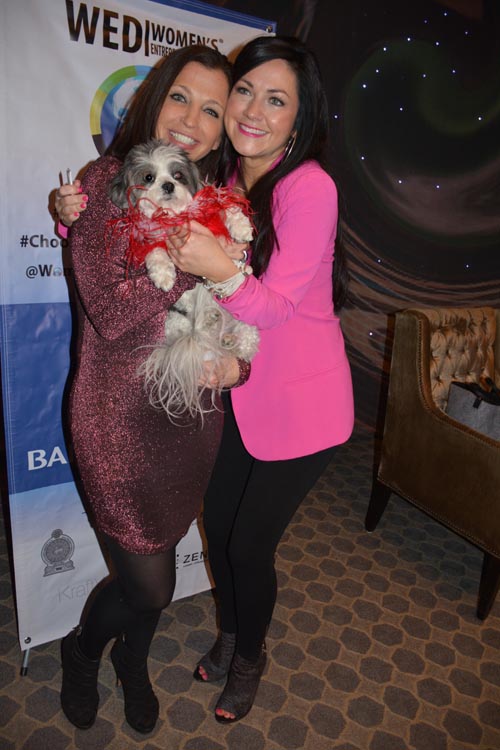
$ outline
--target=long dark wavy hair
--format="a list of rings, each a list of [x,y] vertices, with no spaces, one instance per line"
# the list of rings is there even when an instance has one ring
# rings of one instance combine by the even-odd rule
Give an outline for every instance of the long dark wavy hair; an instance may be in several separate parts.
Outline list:
[[[263,36],[252,40],[243,47],[233,65],[233,82],[237,82],[249,72],[261,64],[277,59],[286,61],[296,74],[298,86],[299,107],[294,127],[296,136],[293,148],[287,157],[283,159],[271,170],[262,176],[251,188],[248,195],[253,210],[257,234],[252,251],[252,266],[256,277],[261,276],[267,268],[274,248],[279,246],[273,221],[272,208],[273,191],[278,182],[305,161],[313,159],[326,169],[329,134],[329,122],[327,98],[322,82],[320,70],[314,55],[298,38],[283,36]],[[339,310],[345,301],[347,292],[347,271],[342,244],[338,236],[336,244],[333,277],[335,310]],[[220,182],[225,183],[238,167],[238,156],[229,141],[225,142],[221,164]]]
[[[226,77],[230,88],[232,81],[231,65],[226,57],[216,50],[203,45],[192,45],[176,50],[162,60],[159,65],[153,68],[137,90],[125,117],[112,142],[106,151],[106,155],[111,155],[123,160],[132,147],[155,137],[157,121],[166,97],[178,75],[189,62],[196,62],[211,70],[220,70]],[[220,147],[207,155],[197,162],[202,177],[210,180],[214,179],[219,169],[219,162],[225,137],[223,132]]]

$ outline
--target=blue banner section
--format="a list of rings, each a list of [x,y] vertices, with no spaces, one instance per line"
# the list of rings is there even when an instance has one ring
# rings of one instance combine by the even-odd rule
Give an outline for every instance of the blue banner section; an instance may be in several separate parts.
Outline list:
[[[275,33],[277,24],[276,21],[267,20],[227,8],[210,5],[204,2],[196,0],[154,0],[154,2],[207,16],[237,23],[253,28]]]
[[[5,421],[9,490],[12,494],[72,481],[72,473],[69,465],[62,424],[62,404],[69,366],[69,346],[71,334],[71,310],[67,303],[42,303],[0,306],[2,329],[2,383],[6,417]]]

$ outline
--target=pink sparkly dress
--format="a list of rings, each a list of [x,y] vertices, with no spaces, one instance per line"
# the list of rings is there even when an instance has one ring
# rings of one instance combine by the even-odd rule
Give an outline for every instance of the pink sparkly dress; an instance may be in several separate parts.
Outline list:
[[[200,508],[219,444],[223,416],[220,410],[206,415],[203,426],[189,417],[179,425],[171,424],[164,411],[150,406],[141,378],[136,373],[138,365],[146,358],[150,347],[162,339],[166,312],[186,290],[194,286],[196,278],[179,270],[174,288],[166,293],[155,288],[143,271],[125,271],[126,239],[115,242],[108,253],[106,246],[106,226],[109,219],[122,214],[107,197],[107,187],[122,163],[112,157],[101,157],[89,168],[83,182],[83,189],[89,196],[88,206],[72,229],[71,245],[78,296],[78,350],[69,403],[69,424],[78,472],[91,521],[128,551],[141,554],[153,554],[171,548],[185,534]]]

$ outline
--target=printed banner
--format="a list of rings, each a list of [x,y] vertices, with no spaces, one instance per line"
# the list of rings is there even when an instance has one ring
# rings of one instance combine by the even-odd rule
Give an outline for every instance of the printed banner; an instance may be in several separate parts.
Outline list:
[[[23,650],[60,637],[78,622],[83,604],[94,585],[109,573],[78,495],[71,471],[71,447],[64,434],[65,389],[70,362],[72,324],[70,300],[72,279],[67,243],[56,235],[53,208],[54,189],[70,168],[74,178],[107,147],[134,91],[156,62],[176,48],[200,42],[228,54],[252,37],[275,31],[275,23],[189,0],[106,0],[101,4],[68,0],[18,0],[0,6],[0,34],[3,77],[0,83],[0,153],[2,160],[2,200],[0,204],[0,336],[6,451],[20,645]],[[210,587],[202,541],[195,522],[177,549],[178,577],[175,599]]]

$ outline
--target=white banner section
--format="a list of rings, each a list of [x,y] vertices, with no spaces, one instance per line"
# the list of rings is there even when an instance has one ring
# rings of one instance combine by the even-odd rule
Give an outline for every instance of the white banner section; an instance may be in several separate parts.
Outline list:
[[[20,645],[23,650],[60,637],[77,623],[89,592],[108,572],[78,495],[71,470],[71,447],[64,439],[65,390],[70,361],[71,327],[71,266],[65,242],[56,235],[51,201],[60,176],[70,167],[74,178],[106,148],[134,90],[161,57],[182,46],[200,42],[228,54],[253,37],[274,31],[276,24],[198,2],[138,0],[105,0],[100,4],[68,0],[18,0],[0,5],[0,55],[3,73],[0,83],[0,152],[2,164],[0,215],[0,325],[1,365],[8,479]],[[209,588],[202,541],[195,523],[178,548],[178,582],[175,599]]]

